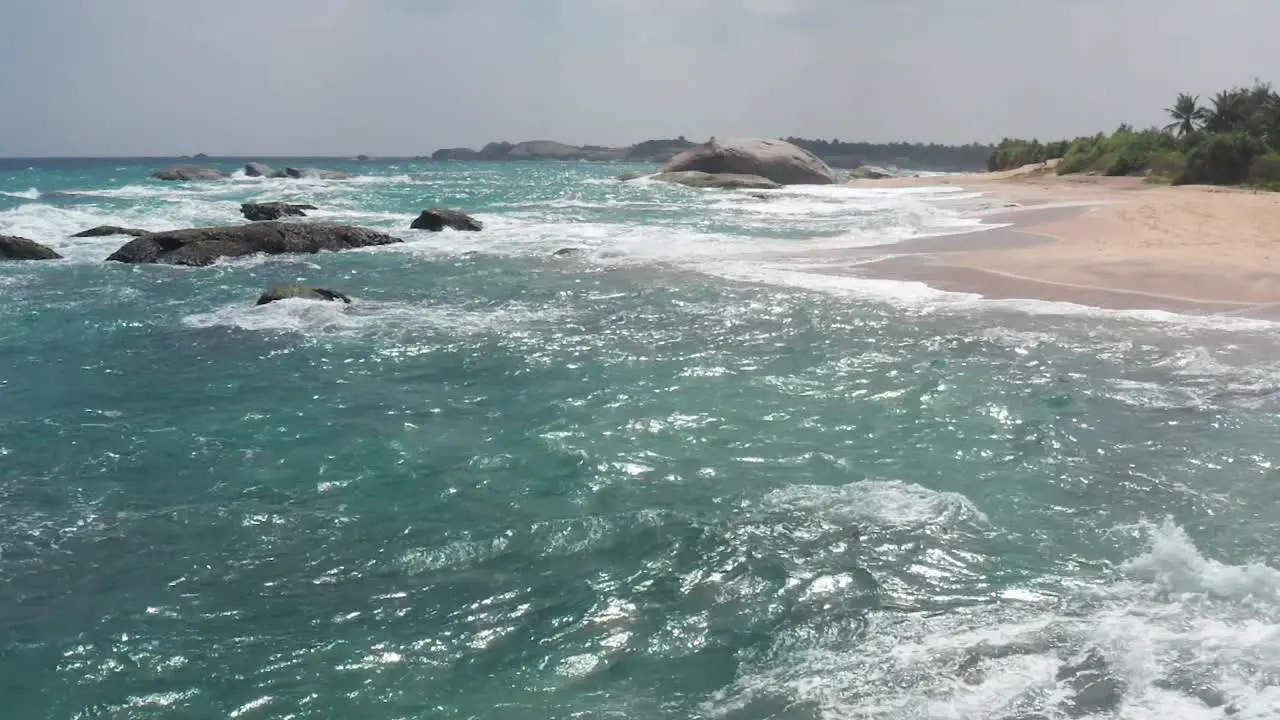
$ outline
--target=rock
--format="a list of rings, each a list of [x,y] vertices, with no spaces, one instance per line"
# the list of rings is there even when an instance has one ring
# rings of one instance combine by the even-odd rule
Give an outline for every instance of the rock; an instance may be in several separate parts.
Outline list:
[[[646,177],[646,173],[638,172],[628,172],[618,176],[618,180],[622,182],[626,182]]]
[[[864,179],[875,180],[888,178],[893,176],[891,172],[882,167],[867,165],[863,165],[851,170],[849,174],[849,179]]]
[[[0,235],[0,261],[9,260],[40,260],[59,259],[63,257],[50,248],[25,238]]]
[[[568,257],[580,255],[582,252],[581,248],[573,247],[567,247],[556,250],[553,254],[554,257]]]
[[[369,156],[364,154],[356,155],[356,161],[361,162],[368,162],[373,159]]]
[[[277,171],[267,165],[256,162],[250,162],[245,165],[244,171],[246,176],[251,177],[278,177]]]
[[[193,266],[206,266],[223,257],[236,257],[253,254],[315,253],[323,250],[334,251],[398,243],[402,240],[377,231],[331,223],[301,223],[259,222],[239,226],[186,229],[148,234],[133,240],[116,251],[106,260],[128,263],[157,263]]]
[[[201,181],[225,179],[229,175],[219,170],[187,165],[155,170],[150,177],[165,181],[190,181],[194,180]]]
[[[241,204],[241,214],[250,221],[267,221],[276,220],[288,216],[305,216],[305,210],[314,210],[319,208],[309,204],[290,204],[281,202],[255,203],[250,202]]]
[[[138,237],[146,234],[150,231],[133,228],[126,228],[108,225],[102,225],[72,235],[73,238],[104,237],[104,236],[127,235]]]
[[[484,224],[461,212],[447,209],[434,208],[422,211],[421,215],[411,223],[411,229],[427,230],[435,232],[440,231],[447,227],[459,231],[480,231]]]
[[[282,174],[277,174],[277,176],[300,179],[341,180],[350,178],[350,175],[339,171],[326,170],[311,168],[294,168],[290,167],[285,169]]]
[[[777,189],[783,186],[762,176],[727,173],[711,173],[696,171],[679,171],[677,172],[663,172],[651,177],[656,181],[674,183],[697,188],[735,189]]]
[[[481,159],[481,152],[470,148],[443,148],[432,153],[431,159],[435,161],[472,161]]]
[[[264,305],[276,301],[290,298],[325,301],[341,301],[347,304],[352,302],[349,296],[339,292],[321,288],[313,288],[294,285],[273,288],[263,293],[258,299],[255,305]]]
[[[733,139],[718,142],[714,140],[681,153],[670,160],[663,168],[663,172],[698,171],[715,174],[726,173],[761,176],[781,185],[808,184],[831,184],[837,182],[834,173],[820,158],[788,142],[769,139]]]
[[[39,200],[62,199],[71,199],[85,197],[90,197],[86,193],[77,191],[52,191],[39,193]]]

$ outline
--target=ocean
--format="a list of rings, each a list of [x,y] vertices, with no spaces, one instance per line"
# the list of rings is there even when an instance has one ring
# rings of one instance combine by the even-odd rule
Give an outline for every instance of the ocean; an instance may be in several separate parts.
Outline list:
[[[0,263],[0,716],[7,718],[483,719],[582,718],[864,719],[1269,718],[1280,716],[1280,421],[1280,326],[1241,319],[1095,310],[1059,303],[986,299],[858,276],[848,267],[909,238],[939,234],[963,244],[984,198],[949,187],[905,189],[796,188],[757,195],[613,180],[629,166],[312,161],[355,174],[351,181],[233,179],[184,185],[147,179],[160,160],[17,161],[0,162],[0,232],[52,245],[65,261]],[[105,223],[153,230],[236,223],[247,199],[315,203],[315,217],[393,231],[405,244],[343,253],[245,258],[201,268],[103,263],[128,237],[69,239],[70,234]],[[487,223],[482,233],[409,231],[420,209],[461,208]],[[291,282],[347,292],[353,305],[292,300],[255,307],[259,292]]]

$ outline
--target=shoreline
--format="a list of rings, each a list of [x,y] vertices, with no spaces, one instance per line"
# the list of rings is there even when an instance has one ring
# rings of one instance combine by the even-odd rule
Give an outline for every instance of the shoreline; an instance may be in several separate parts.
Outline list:
[[[942,291],[972,293],[986,298],[1056,301],[1114,310],[1152,309],[1184,314],[1280,319],[1280,194],[1201,186],[1173,187],[1147,184],[1140,178],[1053,175],[1051,166],[1032,166],[1013,171],[978,175],[855,181],[848,186],[863,188],[953,186],[983,195],[990,207],[968,215],[1000,226],[940,237],[917,238],[881,248],[893,255],[857,266],[859,274],[876,279],[916,281]]]

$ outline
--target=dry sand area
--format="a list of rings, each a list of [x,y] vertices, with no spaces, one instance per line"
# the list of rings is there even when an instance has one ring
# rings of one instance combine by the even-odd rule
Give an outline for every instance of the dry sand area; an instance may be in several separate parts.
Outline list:
[[[1059,300],[1110,308],[1149,308],[1175,311],[1280,317],[1280,194],[1230,188],[1152,185],[1141,179],[1055,175],[1051,166],[1030,166],[1015,171],[939,178],[911,178],[852,182],[860,188],[952,184],[969,191],[985,193],[994,203],[1018,205],[986,216],[989,222],[1012,224],[1009,228],[972,234],[973,242],[947,241],[910,256],[900,256],[864,267],[878,277],[920,280],[940,289],[980,293],[988,297]]]

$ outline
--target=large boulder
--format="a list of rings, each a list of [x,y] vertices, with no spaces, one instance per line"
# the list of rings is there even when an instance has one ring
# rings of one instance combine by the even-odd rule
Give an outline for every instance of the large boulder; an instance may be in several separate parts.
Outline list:
[[[278,177],[277,171],[265,164],[256,162],[250,162],[245,165],[244,172],[247,177]]]
[[[820,158],[788,142],[770,139],[735,139],[718,141],[714,140],[685,151],[670,160],[663,168],[663,172],[698,171],[715,174],[724,173],[761,176],[782,185],[811,184],[832,184],[836,182],[835,174]]]
[[[202,167],[185,165],[155,170],[151,176],[156,179],[167,181],[201,181],[225,179],[229,176],[220,170]]]
[[[431,159],[435,161],[471,161],[481,159],[481,152],[470,148],[443,148],[435,151],[431,154]]]
[[[39,260],[60,259],[62,256],[50,248],[25,238],[0,235],[0,261],[13,260]]]
[[[777,189],[782,187],[779,183],[757,175],[748,175],[729,173],[723,173],[715,174],[697,171],[681,171],[677,172],[665,172],[652,176],[651,180],[679,184],[699,188],[732,189]]]
[[[156,263],[195,266],[206,266],[223,257],[236,257],[254,254],[314,253],[325,250],[336,251],[403,242],[398,238],[373,230],[329,223],[300,223],[260,222],[240,226],[186,229],[148,234],[133,240],[114,252],[107,260],[128,263]]]
[[[108,236],[125,235],[137,237],[147,234],[150,231],[134,228],[127,228],[108,225],[104,225],[85,230],[72,235],[73,238],[105,237]]]
[[[483,227],[483,223],[461,212],[453,210],[435,208],[422,211],[419,217],[413,221],[410,228],[436,232],[448,228],[460,231],[480,231]]]
[[[295,168],[291,167],[286,169],[281,173],[277,173],[278,176],[296,179],[342,180],[351,178],[349,174],[337,171],[327,170],[312,168]]]
[[[293,216],[302,217],[306,215],[305,210],[317,210],[316,206],[308,204],[292,204],[280,202],[258,203],[249,202],[241,205],[242,216],[251,221],[266,221],[277,220],[284,217]]]
[[[265,292],[258,298],[256,305],[263,305],[283,299],[298,299],[328,301],[340,301],[347,304],[352,302],[349,296],[339,292],[321,288],[313,288],[294,285],[273,288]]]

